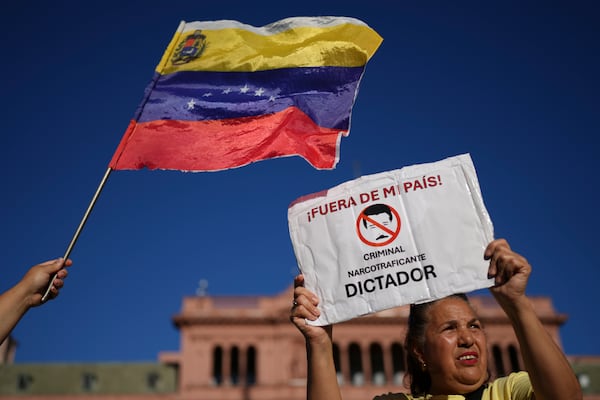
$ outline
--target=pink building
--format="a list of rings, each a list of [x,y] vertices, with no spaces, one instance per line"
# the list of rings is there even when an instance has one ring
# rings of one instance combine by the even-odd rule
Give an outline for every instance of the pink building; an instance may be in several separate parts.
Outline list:
[[[181,352],[160,354],[160,362],[179,364],[179,396],[186,399],[208,398],[231,399],[305,399],[306,355],[303,337],[288,320],[292,297],[292,287],[275,297],[184,297],[182,311],[173,320],[181,332]],[[403,344],[409,307],[399,307],[336,325],[334,329],[334,354],[343,395],[346,400],[371,399],[374,395],[392,391],[405,391],[403,384],[404,363]],[[508,320],[492,297],[476,296],[471,299],[486,328],[491,358],[490,371],[494,377],[523,367],[517,340]],[[549,298],[534,298],[536,310],[553,338],[560,345],[559,328],[567,317],[556,313]]]

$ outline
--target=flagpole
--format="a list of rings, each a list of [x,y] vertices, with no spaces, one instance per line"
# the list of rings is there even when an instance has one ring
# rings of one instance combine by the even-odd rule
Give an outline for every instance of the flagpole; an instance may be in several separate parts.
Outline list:
[[[63,257],[63,262],[67,260],[90,214],[113,168],[108,167],[83,217]],[[54,281],[59,273],[55,273],[50,282],[41,300],[42,302],[46,301],[52,287]]]

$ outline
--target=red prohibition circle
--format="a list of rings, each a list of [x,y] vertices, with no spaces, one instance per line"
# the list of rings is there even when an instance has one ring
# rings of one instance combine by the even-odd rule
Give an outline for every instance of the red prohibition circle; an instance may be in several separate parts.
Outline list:
[[[398,222],[395,231],[391,230],[365,215],[364,212],[368,207],[363,210],[360,214],[356,221],[356,230],[359,237],[362,242],[370,246],[377,247],[383,246],[387,245],[395,240],[400,232],[401,226],[401,221],[400,217],[398,213],[392,206],[386,205],[390,210],[394,217],[395,216]],[[364,237],[359,226],[364,219],[371,223],[375,225],[380,229],[390,234],[390,238],[382,242],[373,242]]]

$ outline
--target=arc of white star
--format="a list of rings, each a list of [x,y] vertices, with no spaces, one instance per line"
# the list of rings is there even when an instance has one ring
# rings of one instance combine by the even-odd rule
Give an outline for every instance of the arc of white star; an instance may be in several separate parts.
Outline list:
[[[274,97],[276,96],[271,95],[268,100],[270,102],[274,102],[276,98]]]
[[[212,93],[208,92],[210,93],[205,93],[204,92],[203,97],[211,97],[212,95]]]
[[[250,89],[246,83],[241,89],[240,87],[240,92],[243,93],[247,93],[249,90]]]
[[[257,96],[262,96],[262,94],[266,91],[262,88],[260,88],[254,92],[254,95]]]
[[[222,94],[229,94],[231,91],[231,89],[229,88],[225,89],[222,91]]]
[[[194,100],[195,99],[190,99],[187,103],[187,109],[189,110],[193,110],[195,108],[195,104],[196,104]]]

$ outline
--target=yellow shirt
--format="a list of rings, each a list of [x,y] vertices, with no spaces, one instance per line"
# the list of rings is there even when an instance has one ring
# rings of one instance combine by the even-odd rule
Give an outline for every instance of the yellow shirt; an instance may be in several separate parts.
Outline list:
[[[505,377],[498,378],[492,382],[484,389],[481,400],[528,400],[533,398],[533,390],[529,379],[528,372],[523,372],[512,373]],[[389,393],[374,397],[374,400],[465,400],[465,396],[461,395],[429,395],[414,397],[410,394],[398,393]]]

